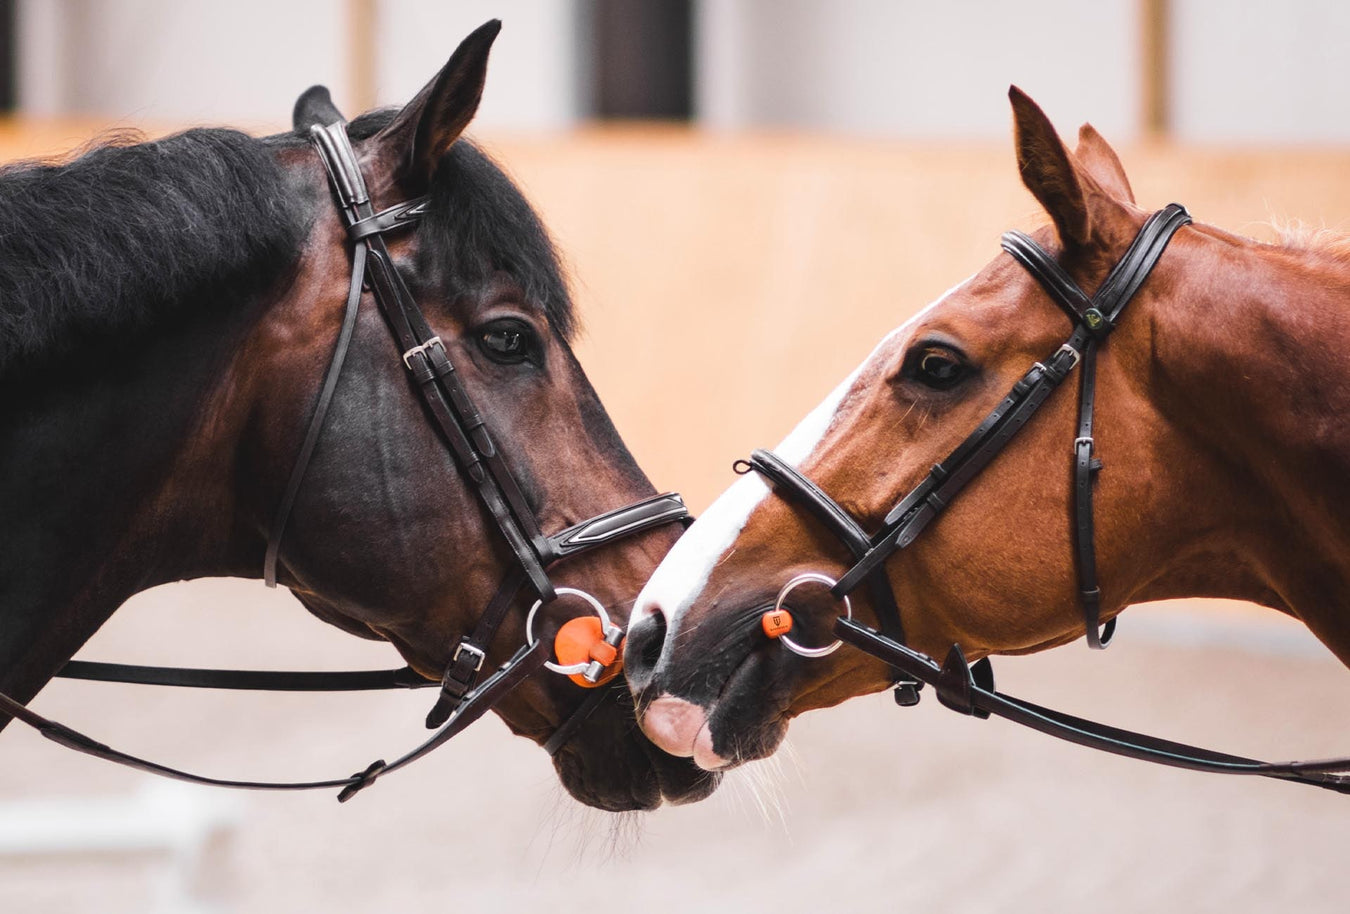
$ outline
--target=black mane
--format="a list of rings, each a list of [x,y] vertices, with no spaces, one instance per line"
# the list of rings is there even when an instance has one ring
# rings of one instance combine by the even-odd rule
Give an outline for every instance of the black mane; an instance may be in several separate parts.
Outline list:
[[[266,290],[297,258],[317,204],[291,185],[275,157],[275,146],[305,142],[298,133],[258,139],[232,129],[200,128],[154,141],[129,144],[127,136],[111,139],[69,161],[25,163],[0,168],[0,378],[18,366],[52,358],[115,335],[140,332],[178,308],[223,308]],[[430,189],[431,205],[420,227],[418,275],[454,295],[482,282],[495,271],[505,271],[519,281],[529,302],[542,307],[555,330],[568,339],[576,320],[557,254],[545,229],[513,182],[478,147],[461,140],[443,159]],[[352,138],[368,137],[389,121],[392,111],[368,113],[351,124]]]
[[[20,364],[49,358],[112,335],[142,330],[174,307],[224,307],[241,296],[259,292],[296,258],[311,218],[312,206],[300,206],[267,142],[227,129],[196,129],[158,140],[128,145],[125,137],[110,140],[68,162],[23,163],[0,169],[0,376]]]
[[[418,228],[421,239],[417,275],[454,296],[479,284],[498,270],[512,276],[521,286],[528,303],[542,307],[551,325],[565,339],[570,339],[576,327],[575,313],[556,249],[534,210],[514,183],[490,157],[469,140],[460,139],[440,161],[429,190],[430,206]],[[350,124],[349,133],[355,140],[371,136],[391,120],[396,111],[384,110],[363,115]]]

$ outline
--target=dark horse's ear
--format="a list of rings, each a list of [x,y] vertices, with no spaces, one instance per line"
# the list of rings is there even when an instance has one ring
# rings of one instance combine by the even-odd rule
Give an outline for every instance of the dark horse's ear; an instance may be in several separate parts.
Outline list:
[[[292,115],[293,128],[298,132],[303,132],[316,125],[324,126],[347,121],[333,103],[327,86],[315,85],[306,90],[296,101]]]
[[[395,163],[396,177],[411,190],[419,192],[428,185],[439,161],[463,132],[476,113],[481,99],[490,49],[501,27],[500,20],[490,20],[466,37],[437,76],[413,98],[375,138]]]
[[[1085,245],[1091,236],[1092,228],[1083,175],[1044,113],[1019,87],[1011,86],[1009,92],[1015,127],[1015,141],[1019,170],[1024,184],[1046,210],[1056,225],[1062,243],[1067,247]]]

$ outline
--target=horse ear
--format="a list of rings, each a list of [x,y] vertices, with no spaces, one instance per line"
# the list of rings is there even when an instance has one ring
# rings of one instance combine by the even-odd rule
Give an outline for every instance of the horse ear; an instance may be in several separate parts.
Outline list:
[[[1087,244],[1091,234],[1091,222],[1082,175],[1044,112],[1019,87],[1011,86],[1008,94],[1013,108],[1018,165],[1023,183],[1047,211],[1056,225],[1062,243],[1067,246]]]
[[[397,168],[397,177],[411,186],[422,188],[428,184],[441,158],[461,135],[476,113],[481,99],[490,49],[501,28],[501,21],[493,19],[481,26],[464,39],[437,76],[413,98],[377,136],[376,140],[392,150],[400,164]]]
[[[1079,132],[1079,140],[1074,155],[1081,167],[1091,174],[1098,185],[1115,200],[1132,204],[1136,201],[1129,180],[1118,157],[1113,149],[1091,124],[1083,124]]]
[[[293,127],[297,132],[306,131],[314,125],[325,126],[346,120],[333,102],[326,86],[314,85],[301,94],[294,106],[292,119]]]

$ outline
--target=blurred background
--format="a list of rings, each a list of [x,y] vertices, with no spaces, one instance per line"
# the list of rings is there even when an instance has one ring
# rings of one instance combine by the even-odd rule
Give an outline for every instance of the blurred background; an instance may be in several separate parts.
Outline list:
[[[698,511],[732,480],[731,460],[774,443],[894,326],[995,255],[1000,232],[1040,221],[1013,165],[1005,90],[1016,82],[1040,102],[1068,139],[1089,119],[1117,146],[1143,207],[1184,201],[1198,219],[1271,241],[1274,221],[1346,228],[1350,200],[1350,6],[1333,0],[958,0],[349,0],[11,0],[0,6],[0,160],[61,153],[111,128],[138,127],[152,135],[196,124],[234,124],[258,132],[284,130],[296,95],[322,81],[348,113],[409,99],[471,29],[492,16],[504,20],[475,134],[524,186],[566,253],[586,330],[578,352],[626,440],[660,488],[679,488]],[[327,795],[237,795],[163,784],[62,750],[14,726],[0,738],[0,912],[362,912],[425,908],[686,911],[1081,911],[1344,911],[1342,856],[1350,834],[1347,800],[1293,785],[1201,776],[1098,756],[1003,725],[951,716],[931,701],[904,713],[878,695],[799,720],[779,760],[734,774],[710,802],[633,818],[583,811],[558,788],[545,754],[490,719],[424,762],[340,807]],[[1298,625],[1240,604],[1190,601],[1131,609],[1110,652],[1091,655],[1081,644],[997,664],[1002,688],[1036,701],[1182,740],[1268,757],[1316,757],[1350,752],[1350,674]],[[247,696],[56,681],[33,707],[134,753],[224,776],[309,777],[352,771],[420,740],[425,695]],[[126,605],[80,655],[87,659],[268,668],[392,666],[393,650],[342,636],[259,582],[203,581],[152,590]]]

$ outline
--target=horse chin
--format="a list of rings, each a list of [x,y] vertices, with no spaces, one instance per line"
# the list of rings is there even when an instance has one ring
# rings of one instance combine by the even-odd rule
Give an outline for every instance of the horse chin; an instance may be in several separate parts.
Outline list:
[[[554,758],[554,766],[563,785],[576,800],[590,806],[612,812],[656,809],[663,801],[676,805],[695,802],[709,796],[718,786],[720,775],[699,769],[691,760],[670,755],[648,741],[637,727],[627,690],[615,689],[612,697],[604,701]]]

